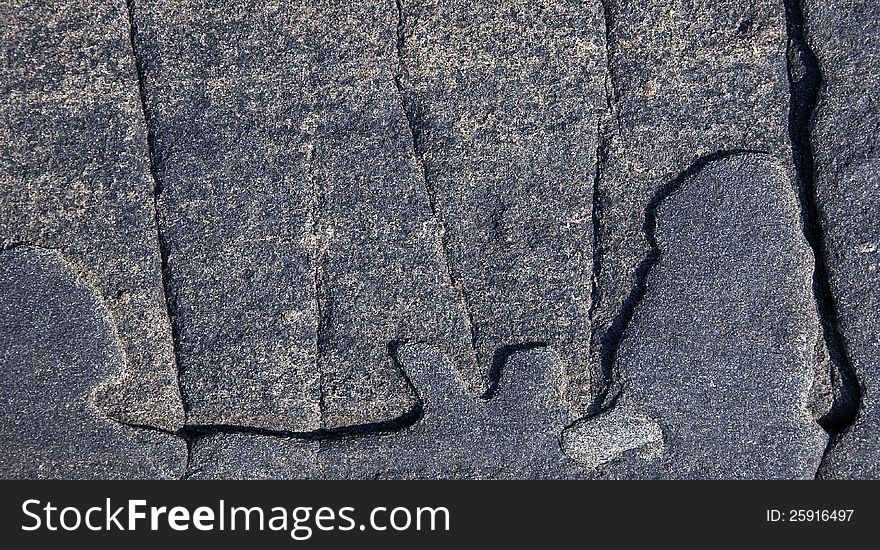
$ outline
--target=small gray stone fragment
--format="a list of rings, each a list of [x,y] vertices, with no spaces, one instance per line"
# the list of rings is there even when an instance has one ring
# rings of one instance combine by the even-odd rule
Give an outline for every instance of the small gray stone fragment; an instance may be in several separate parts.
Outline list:
[[[656,422],[640,413],[626,410],[621,405],[596,416],[581,420],[563,432],[563,449],[566,455],[570,457],[586,468],[596,468],[629,451],[638,450],[653,458],[658,455],[663,443],[663,431]]]

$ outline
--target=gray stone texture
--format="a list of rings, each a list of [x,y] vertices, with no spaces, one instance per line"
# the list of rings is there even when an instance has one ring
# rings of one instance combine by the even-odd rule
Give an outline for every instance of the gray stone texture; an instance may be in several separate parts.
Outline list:
[[[402,0],[399,42],[401,60],[399,82],[413,129],[413,135],[436,217],[444,227],[443,243],[449,271],[469,315],[477,363],[462,373],[475,388],[491,365],[497,369],[511,350],[534,343],[553,346],[565,365],[566,396],[574,411],[589,403],[590,366],[589,355],[593,227],[592,216],[592,188],[595,175],[597,122],[605,108],[603,23],[599,1],[574,1]]]
[[[880,76],[880,7],[867,0],[503,0],[305,0],[260,2],[183,0],[10,0],[0,5],[0,335],[0,477],[257,479],[448,478],[873,478],[880,476],[880,377],[880,190],[875,92]]]
[[[620,459],[598,470],[603,477],[782,479],[813,478],[826,446],[826,435],[808,409],[819,320],[811,293],[813,258],[799,226],[799,208],[786,165],[773,156],[748,154],[712,160],[692,176],[671,187],[656,211],[656,232],[653,217],[649,224],[649,238],[656,238],[657,258],[647,278],[645,296],[638,306],[617,357],[623,393],[615,408],[632,411],[658,423],[663,432],[663,450],[647,460],[631,449],[640,448],[627,440],[635,430],[624,430]],[[585,436],[605,427],[590,428],[591,419],[573,429]]]
[[[299,432],[384,421],[409,411],[415,399],[388,355],[388,344],[403,339],[434,341],[453,357],[467,357],[470,335],[441,257],[440,235],[413,151],[409,127],[393,77],[397,62],[394,5],[378,2],[269,2],[251,6],[139,0],[135,2],[136,41],[144,72],[158,180],[162,187],[159,221],[169,249],[171,299],[178,329],[181,378],[190,425],[227,425]]]
[[[124,352],[111,313],[97,293],[79,278],[73,267],[56,251],[23,246],[0,252],[0,364],[0,383],[2,387],[0,435],[0,477],[34,479],[128,479],[179,478],[183,473],[188,453],[183,439],[160,431],[129,427],[105,417],[96,406],[93,395],[96,386],[124,368]]]
[[[582,473],[574,461],[563,455],[558,436],[569,421],[561,394],[562,378],[557,354],[545,349],[513,354],[492,397],[487,399],[467,394],[465,385],[448,359],[431,347],[413,344],[403,346],[395,353],[419,397],[421,415],[417,422],[401,429],[385,433],[333,437],[317,442],[261,435],[220,434],[200,439],[194,444],[188,477],[204,478],[431,479],[460,479],[501,478],[534,479],[579,477]]]
[[[109,310],[124,350],[125,369],[115,381],[106,385],[101,400],[102,409],[125,422],[174,430],[183,420],[171,334],[164,297],[144,120],[129,37],[129,25],[124,3],[74,0],[51,4],[15,0],[0,4],[0,165],[0,241],[4,248],[19,243],[61,250],[81,278],[96,290]]]
[[[862,387],[862,404],[853,424],[833,441],[820,473],[823,478],[878,478],[880,474],[880,400],[876,397],[880,386],[880,234],[880,141],[878,134],[880,118],[875,92],[880,82],[880,6],[875,2],[859,0],[808,1],[804,5],[807,41],[817,58],[824,82],[815,114],[812,133],[815,168],[816,201],[824,234],[824,245],[831,289],[836,301],[838,322],[852,366]]]
[[[744,149],[782,152],[787,147],[788,95],[785,22],[782,1],[773,0],[654,0],[650,2],[604,0],[608,30],[608,88],[611,107],[602,127],[604,152],[597,192],[599,273],[593,315],[594,351],[608,351],[607,345],[596,346],[605,339],[616,341],[614,322],[627,301],[648,246],[643,226],[645,209],[658,191],[688,168],[698,158],[721,151]]]
[[[245,433],[221,433],[198,436],[192,441],[189,461],[185,479],[195,480],[212,479],[255,479],[259,480],[284,479],[314,479],[319,462],[319,442],[290,437],[280,437],[276,435],[258,435]]]

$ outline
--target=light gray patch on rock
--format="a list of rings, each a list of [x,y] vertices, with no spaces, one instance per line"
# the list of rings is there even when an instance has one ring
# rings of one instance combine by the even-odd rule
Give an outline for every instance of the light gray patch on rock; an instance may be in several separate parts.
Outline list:
[[[62,250],[80,277],[96,290],[109,310],[123,348],[125,368],[113,382],[106,385],[99,399],[101,408],[123,422],[172,430],[181,427],[183,418],[171,332],[164,296],[145,126],[131,46],[125,1],[95,2],[76,0],[54,3],[14,0],[0,4],[0,112],[0,245],[26,244]]]
[[[629,451],[638,450],[650,457],[659,453],[663,443],[663,431],[656,422],[640,413],[626,410],[621,405],[597,416],[581,420],[563,432],[562,446],[565,454],[587,469],[597,468]]]
[[[600,468],[599,475],[609,477],[788,479],[812,478],[828,440],[808,409],[813,373],[814,350],[819,321],[811,290],[813,259],[800,227],[798,205],[787,168],[770,156],[740,155],[712,161],[665,198],[657,211],[656,228],[657,260],[646,281],[647,289],[623,340],[618,358],[623,396],[618,404],[658,421],[665,439],[662,453],[652,462],[629,455]]]
[[[92,289],[85,285],[58,252],[30,247],[18,247],[0,252],[0,356],[0,408],[4,420],[0,425],[0,477],[31,479],[132,479],[178,478],[183,472],[187,454],[185,441],[164,432],[129,427],[105,418],[92,401],[95,387],[123,368],[123,352],[112,323],[112,314]]]

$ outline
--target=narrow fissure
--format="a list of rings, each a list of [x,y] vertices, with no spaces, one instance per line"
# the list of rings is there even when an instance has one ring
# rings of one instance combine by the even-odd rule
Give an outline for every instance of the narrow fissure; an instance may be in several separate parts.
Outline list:
[[[861,399],[861,388],[849,359],[844,339],[838,325],[836,303],[831,289],[824,252],[824,236],[817,201],[814,154],[812,143],[812,117],[818,105],[824,81],[818,60],[806,40],[805,21],[801,0],[785,0],[786,27],[788,38],[788,76],[790,88],[789,133],[796,176],[804,235],[813,252],[815,260],[813,280],[813,292],[827,349],[831,360],[831,380],[834,393],[831,408],[816,421],[829,433],[829,441],[822,459],[835,444],[839,435],[852,424],[860,407]]]
[[[182,367],[179,350],[179,326],[177,321],[175,296],[172,289],[169,263],[170,247],[163,232],[159,211],[159,197],[164,190],[157,168],[158,163],[155,145],[155,131],[147,99],[143,58],[140,54],[137,42],[138,29],[135,17],[135,0],[127,0],[126,4],[129,26],[129,40],[137,78],[139,97],[147,134],[146,138],[149,172],[154,185],[152,189],[154,221],[160,257],[160,272],[166,312],[170,324],[173,354],[177,371],[178,389],[184,411],[184,424],[188,407],[182,384]],[[187,457],[183,472],[184,478],[188,469],[191,447],[189,440],[184,437],[187,445]],[[159,428],[143,426],[143,428],[167,432]]]
[[[326,273],[323,266],[325,256],[323,239],[321,233],[321,225],[323,221],[322,213],[326,206],[326,200],[325,191],[314,175],[313,164],[314,160],[315,136],[313,132],[307,145],[305,159],[307,176],[311,184],[311,226],[312,248],[311,253],[314,305],[316,314],[315,345],[315,368],[318,372],[318,411],[320,424],[323,428],[326,408],[325,393],[325,380],[321,362],[330,344],[330,335],[332,331],[332,319],[333,305],[332,296],[326,283]]]
[[[620,134],[621,126],[617,104],[618,98],[612,68],[612,35],[614,23],[613,16],[607,0],[600,0],[604,30],[605,68],[605,89],[606,109],[597,122],[596,137],[597,141],[591,212],[593,237],[592,246],[591,301],[589,315],[592,328],[590,343],[593,356],[598,363],[594,370],[594,374],[598,379],[598,388],[586,411],[587,415],[592,416],[614,405],[608,402],[608,397],[616,383],[613,360],[607,352],[607,327],[597,326],[601,324],[597,317],[597,311],[603,299],[601,284],[604,257],[603,238],[604,227],[603,223],[604,209],[602,190],[604,183],[604,173],[608,160],[612,137],[609,126],[614,121]]]
[[[466,293],[460,284],[460,278],[453,266],[449,251],[447,224],[438,204],[436,189],[429,177],[423,154],[420,149],[418,128],[413,114],[407,103],[402,81],[404,70],[405,24],[404,8],[401,0],[395,0],[397,14],[396,37],[397,69],[393,77],[394,84],[406,119],[411,139],[412,149],[418,163],[429,204],[430,211],[440,232],[440,253],[451,284],[457,294],[466,314],[471,341],[471,348],[476,351],[478,339],[473,313],[470,307],[470,301]]]

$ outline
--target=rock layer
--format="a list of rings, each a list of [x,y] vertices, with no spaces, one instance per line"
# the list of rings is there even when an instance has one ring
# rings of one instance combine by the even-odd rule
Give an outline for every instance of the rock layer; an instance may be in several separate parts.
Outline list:
[[[0,475],[13,477],[366,478],[812,478],[877,477],[878,280],[880,237],[877,144],[878,9],[865,0],[528,1],[398,0],[223,2],[192,0],[67,0],[50,3],[14,0],[0,7],[0,371],[5,379]]]
[[[469,315],[477,364],[463,371],[464,378],[476,388],[490,365],[497,371],[513,350],[538,345],[552,345],[565,365],[566,397],[575,411],[589,402],[590,369],[589,356],[593,228],[592,207],[598,118],[605,106],[601,9],[598,1],[540,1],[478,2],[402,0],[400,4],[399,50],[400,64],[398,82],[404,96],[433,209],[444,229],[443,242],[450,273]]]
[[[631,312],[631,293],[639,277],[638,268],[648,250],[644,228],[644,212],[654,195],[700,158],[723,150],[744,149],[781,152],[788,149],[787,123],[788,89],[784,10],[781,2],[762,0],[701,0],[694,2],[666,0],[639,3],[622,0],[604,0],[607,29],[609,110],[603,122],[600,173],[597,183],[597,288],[593,312],[595,362],[609,378],[616,344]],[[614,394],[597,395],[598,406]]]
[[[179,337],[179,357],[190,425],[230,425],[297,432],[385,421],[408,412],[415,400],[389,356],[388,345],[402,339],[435,341],[454,357],[466,357],[470,337],[464,312],[458,307],[440,251],[439,229],[433,219],[394,76],[397,13],[392,6],[374,2],[268,2],[256,7],[207,6],[200,2],[135,1],[136,46],[142,64],[161,195],[161,229],[168,246],[169,281]]]
[[[862,403],[853,423],[832,442],[819,476],[830,478],[877,478],[880,474],[880,401],[875,397],[880,385],[880,253],[880,163],[880,140],[877,135],[880,116],[874,94],[880,78],[880,24],[880,6],[866,1],[847,2],[839,1],[818,2],[809,0],[803,3],[807,40],[817,59],[823,82],[812,128],[816,203],[819,215],[831,291],[835,300],[837,319],[849,359],[861,386]]]
[[[709,478],[763,479],[812,478],[824,451],[826,436],[809,411],[815,345],[820,323],[812,297],[813,258],[800,230],[798,202],[785,165],[767,155],[741,154],[714,158],[694,174],[669,186],[656,211],[649,211],[647,227],[656,246],[644,296],[621,345],[618,361],[623,394],[615,408],[631,411],[622,421],[636,415],[655,421],[663,431],[663,450],[644,461],[634,450],[652,442],[648,437],[638,445],[631,443],[632,429],[621,430],[622,436],[606,428],[602,417],[585,421],[572,429],[584,436],[596,433],[624,439],[618,446],[623,455],[600,470],[600,475],[616,477]]]
[[[40,2],[16,1],[0,5],[0,33],[4,46],[0,52],[0,240],[4,247],[19,243],[61,250],[82,279],[95,289],[109,310],[123,346],[125,369],[101,396],[101,407],[116,418],[130,423],[175,430],[183,421],[171,332],[164,298],[146,134],[129,36],[129,25],[124,3],[72,0],[50,6]]]

